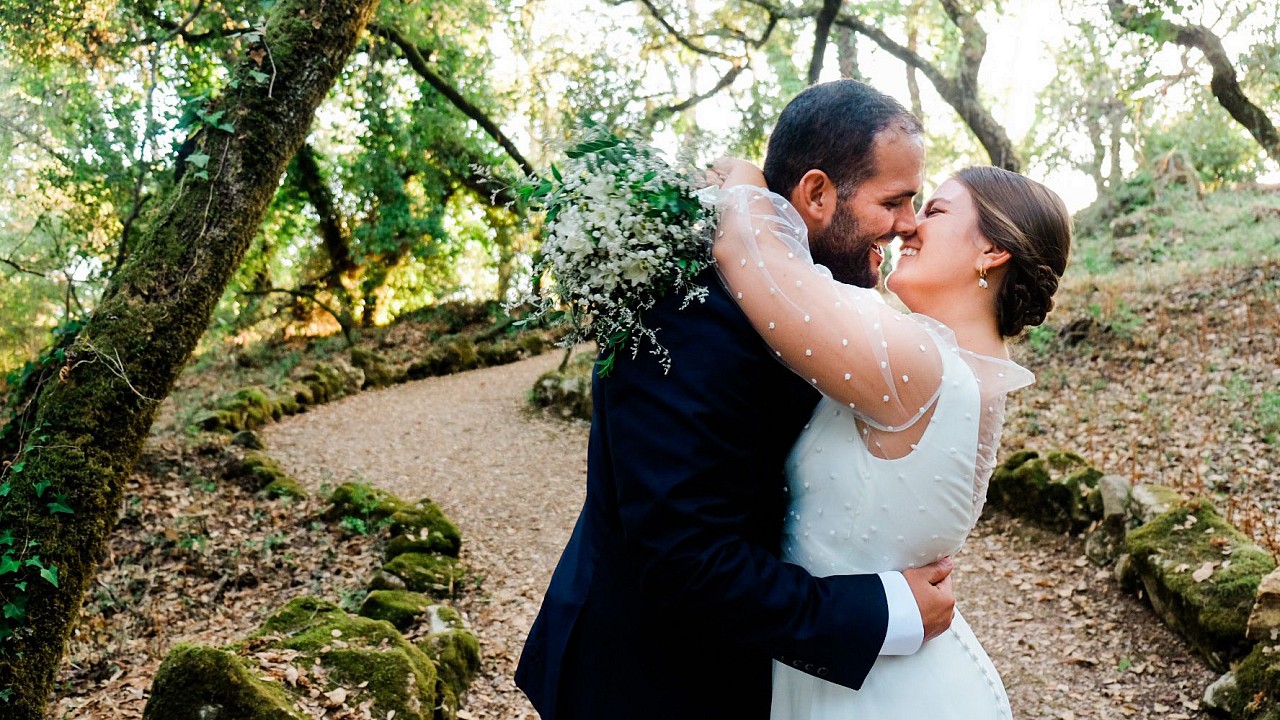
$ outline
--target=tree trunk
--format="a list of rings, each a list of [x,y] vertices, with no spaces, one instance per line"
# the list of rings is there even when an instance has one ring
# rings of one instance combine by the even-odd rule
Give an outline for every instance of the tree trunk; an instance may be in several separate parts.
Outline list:
[[[161,214],[152,229],[140,239],[67,354],[61,373],[50,378],[40,392],[35,419],[18,458],[0,477],[0,555],[17,556],[21,569],[0,561],[0,594],[8,605],[25,607],[24,616],[3,621],[12,636],[0,641],[0,706],[9,720],[41,720],[66,643],[116,517],[124,483],[133,468],[155,414],[206,327],[213,310],[261,222],[287,163],[302,145],[316,109],[334,83],[378,0],[280,0],[273,8],[263,34],[233,71],[237,87],[227,87],[213,111],[226,111],[218,128],[210,123],[196,136],[181,179],[161,202]],[[269,76],[259,83],[251,71]]]
[[[812,85],[818,82],[824,62],[826,49],[832,25],[839,11],[841,4],[841,0],[823,0],[822,7],[817,16],[813,51],[808,72],[808,83]]]
[[[860,70],[857,53],[856,33],[844,26],[839,26],[834,30],[835,40],[837,46],[841,78],[845,79],[864,80]]]

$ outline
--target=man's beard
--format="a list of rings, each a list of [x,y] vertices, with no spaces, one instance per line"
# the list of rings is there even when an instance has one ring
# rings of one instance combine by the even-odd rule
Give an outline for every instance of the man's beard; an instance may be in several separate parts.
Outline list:
[[[837,281],[865,288],[874,288],[878,283],[878,274],[871,264],[871,256],[877,238],[863,237],[857,219],[845,203],[838,203],[836,212],[828,226],[811,234],[811,251],[816,263],[826,266]]]

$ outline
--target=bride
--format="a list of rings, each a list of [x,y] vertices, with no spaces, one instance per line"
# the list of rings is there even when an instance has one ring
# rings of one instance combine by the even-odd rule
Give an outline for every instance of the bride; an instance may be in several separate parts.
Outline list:
[[[916,232],[903,238],[901,256],[885,284],[912,312],[905,315],[886,304],[877,291],[839,283],[809,255],[805,223],[785,199],[764,189],[764,176],[751,163],[722,159],[715,169],[723,174],[721,216],[714,251],[721,278],[751,322],[782,361],[824,394],[787,462],[789,502],[783,540],[783,558],[819,576],[912,569],[956,553],[979,516],[997,452],[1007,393],[1032,383],[1032,374],[1009,359],[1005,340],[1044,320],[1067,261],[1071,232],[1070,216],[1060,198],[1045,187],[1018,174],[991,167],[966,168],[941,185],[918,214]],[[949,630],[909,656],[881,656],[858,692],[774,662],[773,719],[891,718],[895,720],[1012,718],[1007,698],[997,671],[958,611]]]

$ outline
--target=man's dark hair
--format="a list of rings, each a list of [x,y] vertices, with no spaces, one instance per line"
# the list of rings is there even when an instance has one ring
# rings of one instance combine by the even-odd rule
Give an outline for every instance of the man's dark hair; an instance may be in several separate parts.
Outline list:
[[[787,198],[806,172],[815,169],[825,172],[835,185],[841,200],[852,195],[860,183],[875,174],[872,150],[874,139],[882,131],[894,126],[910,135],[923,134],[921,122],[893,98],[863,83],[851,80],[840,80],[811,86],[795,97],[782,111],[768,143],[764,172],[769,189]]]

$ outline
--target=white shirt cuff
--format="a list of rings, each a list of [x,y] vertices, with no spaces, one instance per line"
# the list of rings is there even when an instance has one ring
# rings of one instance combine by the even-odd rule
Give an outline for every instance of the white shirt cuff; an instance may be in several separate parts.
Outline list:
[[[924,640],[924,631],[922,618],[913,594],[902,572],[892,571],[878,573],[885,591],[888,608],[888,624],[885,639],[879,655],[912,655],[920,649]]]

